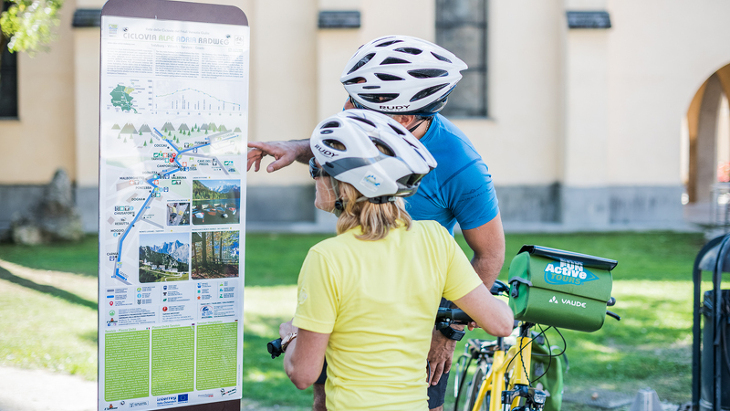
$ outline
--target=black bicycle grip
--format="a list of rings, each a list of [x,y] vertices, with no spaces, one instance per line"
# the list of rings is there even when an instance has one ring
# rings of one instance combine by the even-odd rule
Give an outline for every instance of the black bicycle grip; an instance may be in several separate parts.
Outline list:
[[[281,348],[282,339],[278,338],[267,343],[267,349],[272,359],[273,359],[279,356],[283,353],[282,346]]]
[[[506,295],[509,293],[510,287],[509,285],[499,280],[495,280],[495,281],[490,290],[491,295]]]
[[[465,312],[460,309],[456,308],[452,309],[451,308],[439,307],[436,319],[436,324],[444,322],[450,324],[467,324],[474,321]]]

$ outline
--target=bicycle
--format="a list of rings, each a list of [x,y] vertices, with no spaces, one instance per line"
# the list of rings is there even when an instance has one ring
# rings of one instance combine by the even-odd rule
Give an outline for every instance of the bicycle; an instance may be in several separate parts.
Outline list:
[[[542,410],[546,403],[549,394],[538,385],[533,387],[535,382],[546,375],[552,363],[553,358],[565,355],[566,342],[559,329],[551,324],[546,324],[547,329],[534,322],[526,321],[515,321],[515,326],[519,329],[515,344],[508,344],[502,336],[494,340],[485,340],[471,339],[467,341],[464,354],[457,360],[456,367],[454,411],[459,411],[459,404],[469,368],[474,359],[478,362],[471,381],[467,386],[466,399],[463,411],[495,411],[500,410],[523,411]],[[546,257],[572,268],[577,263],[583,273],[583,265],[609,271],[617,265],[617,261],[537,246],[524,246],[518,256],[526,252],[538,258]],[[551,328],[555,329],[563,340],[563,350],[558,354],[553,353],[548,342],[546,354],[533,353],[533,342],[543,339],[548,340],[545,332]],[[510,283],[514,286],[510,288],[503,283],[499,295],[509,295],[511,304],[518,296],[521,283],[533,287],[532,282],[513,274],[510,266]],[[531,362],[534,356],[548,355],[548,365],[540,375],[531,379]],[[462,315],[456,311],[450,317],[462,319],[451,323],[465,323]],[[544,311],[550,308],[542,308],[543,313],[526,315],[533,318],[545,318]],[[615,297],[609,297],[604,306],[613,306],[616,302]],[[605,314],[620,321],[620,316],[606,309]],[[593,330],[600,328],[602,320],[598,327],[582,325]],[[536,326],[540,328],[540,333],[530,331]],[[551,268],[546,268],[545,273],[550,272]],[[537,271],[533,265],[532,270]]]
[[[454,411],[458,411],[460,399],[470,364],[473,360],[477,360],[477,366],[467,390],[467,401],[462,411],[480,411],[504,409],[516,411],[531,410],[542,410],[548,395],[544,390],[532,386],[534,382],[546,374],[547,370],[531,381],[530,374],[533,342],[541,343],[540,338],[545,338],[545,333],[550,327],[542,329],[540,333],[530,331],[538,324],[526,322],[519,322],[519,332],[515,344],[508,344],[502,336],[494,340],[469,339],[465,347],[465,353],[458,359],[455,386],[456,398]],[[460,309],[439,309],[441,318],[455,318],[449,324],[467,324],[470,320]],[[557,354],[547,353],[551,358],[563,355],[565,350]],[[616,314],[610,313],[609,315],[620,320]],[[614,298],[607,305],[615,304]],[[447,310],[452,312],[440,312]]]

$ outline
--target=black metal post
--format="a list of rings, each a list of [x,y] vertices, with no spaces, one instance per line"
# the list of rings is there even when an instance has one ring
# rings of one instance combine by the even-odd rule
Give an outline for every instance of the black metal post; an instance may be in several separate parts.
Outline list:
[[[713,310],[714,310],[713,350],[714,360],[714,396],[713,411],[721,411],[722,389],[722,348],[720,344],[722,331],[721,323],[722,315],[722,299],[721,284],[723,268],[723,264],[730,248],[730,236],[725,236],[720,247],[713,274],[714,304]]]
[[[702,270],[700,266],[701,261],[705,255],[725,238],[721,236],[709,241],[699,252],[695,260],[693,268],[694,300],[693,309],[693,339],[692,362],[692,407],[693,411],[698,411],[701,389],[701,317],[700,308],[702,303],[701,298],[701,288]]]

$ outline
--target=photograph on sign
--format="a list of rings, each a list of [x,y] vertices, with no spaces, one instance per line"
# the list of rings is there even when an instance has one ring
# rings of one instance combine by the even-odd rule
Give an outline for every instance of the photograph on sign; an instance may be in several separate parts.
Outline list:
[[[248,120],[249,31],[247,25],[103,14],[101,25],[100,118],[99,339],[99,409],[131,409],[148,410],[240,399],[242,391],[243,305],[243,234],[245,230],[245,178],[243,158],[246,149]]]

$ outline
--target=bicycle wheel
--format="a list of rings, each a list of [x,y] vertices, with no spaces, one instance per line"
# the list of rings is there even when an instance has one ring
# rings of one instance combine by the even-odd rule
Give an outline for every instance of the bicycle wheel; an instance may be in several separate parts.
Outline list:
[[[488,364],[484,362],[479,362],[472,379],[467,388],[467,395],[463,410],[466,411],[472,411],[475,403],[477,402],[477,398],[482,383],[486,375]],[[489,406],[489,392],[479,408],[480,411],[487,411]]]

